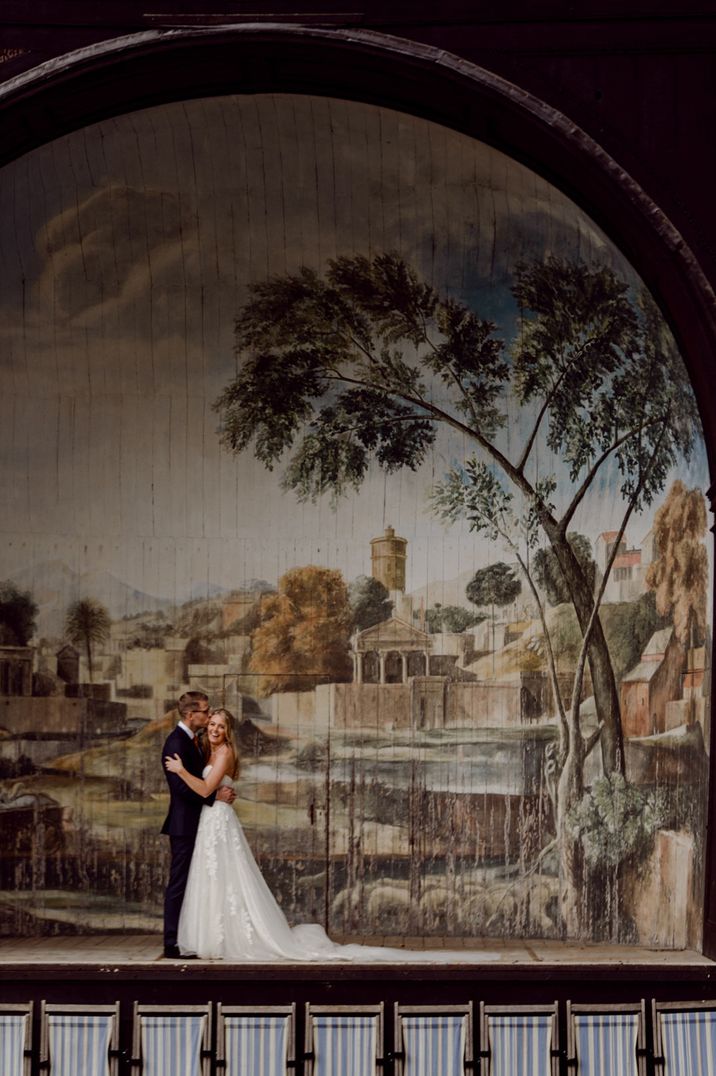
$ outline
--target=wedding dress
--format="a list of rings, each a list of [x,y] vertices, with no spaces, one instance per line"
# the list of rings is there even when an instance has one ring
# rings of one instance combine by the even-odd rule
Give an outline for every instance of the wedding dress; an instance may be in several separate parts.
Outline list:
[[[390,962],[452,963],[477,962],[499,959],[499,953],[479,951],[409,950],[353,944],[341,945],[333,942],[319,924],[304,924],[291,927],[261,874],[233,807],[218,800],[202,809],[178,930],[178,944],[182,955],[197,955],[204,958],[221,958],[237,962],[313,961]],[[221,785],[232,786],[232,781],[225,775]],[[212,767],[208,765],[203,772],[204,780]]]

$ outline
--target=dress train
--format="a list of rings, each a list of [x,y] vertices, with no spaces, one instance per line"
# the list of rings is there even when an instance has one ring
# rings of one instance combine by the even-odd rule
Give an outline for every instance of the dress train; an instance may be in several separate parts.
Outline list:
[[[355,944],[342,945],[333,942],[319,924],[289,925],[258,867],[233,806],[215,800],[214,806],[205,806],[202,811],[178,928],[178,945],[182,954],[241,962],[364,962],[479,963],[499,959],[499,953],[469,950],[411,950]],[[221,784],[232,785],[230,778],[224,777]],[[205,779],[211,767],[206,767],[203,774]]]

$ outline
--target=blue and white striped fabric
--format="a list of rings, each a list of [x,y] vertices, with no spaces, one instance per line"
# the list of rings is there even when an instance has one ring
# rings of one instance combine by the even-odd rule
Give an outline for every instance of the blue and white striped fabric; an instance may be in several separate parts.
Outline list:
[[[205,1014],[141,1014],[142,1076],[201,1076],[202,1066],[201,1051],[207,1018]]]
[[[47,1016],[50,1069],[52,1076],[110,1076],[108,1053],[112,1036],[114,1016],[110,1014],[82,1014],[56,1013]]]
[[[639,1015],[635,1013],[622,1013],[614,1012],[598,1014],[574,1014],[574,1019],[578,1068],[578,1076],[638,1076],[637,1047],[639,1024]]]
[[[716,1076],[716,1010],[693,1010],[691,1011],[667,1011],[659,1013],[664,1061],[664,1076]]]
[[[23,1076],[24,1068],[24,1053],[29,1017],[26,1013],[7,1013],[0,1016],[0,1072],[5,1076]]]
[[[378,1041],[378,1019],[377,1015],[335,1014],[316,1014],[312,1016],[313,1024],[314,1076],[375,1076]]]
[[[550,1076],[551,1068],[552,1016],[548,1014],[493,1014],[488,1017],[488,1029],[490,1052],[489,1076]]]
[[[404,1057],[403,1076],[463,1076],[464,1068],[467,1022],[467,1016],[463,1014],[438,1015],[420,1014],[406,1014],[401,1017]]]
[[[290,1028],[290,1017],[286,1014],[229,1014],[224,1017],[225,1031],[225,1042],[226,1076],[286,1076]]]

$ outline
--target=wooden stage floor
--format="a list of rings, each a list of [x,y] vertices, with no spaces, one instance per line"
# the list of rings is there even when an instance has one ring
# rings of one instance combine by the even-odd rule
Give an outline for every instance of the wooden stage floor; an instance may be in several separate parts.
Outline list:
[[[456,950],[455,962],[440,962],[441,968],[511,967],[515,970],[549,966],[638,967],[673,969],[682,968],[716,970],[716,963],[694,950],[671,950],[604,944],[582,945],[543,940],[445,939],[429,939],[387,937],[371,939],[371,944],[416,950],[424,954],[424,965],[435,964],[431,957],[431,948]],[[117,968],[149,971],[154,968],[241,968],[243,973],[271,966],[213,960],[168,960],[162,957],[161,940],[157,935],[114,934],[0,939],[0,976],[5,977],[11,966],[112,966]],[[366,962],[376,971],[385,966],[415,966],[415,957],[408,962]],[[354,965],[336,961],[319,965],[323,969],[346,969]],[[280,966],[307,970],[314,965],[278,962]],[[460,960],[460,950],[471,953],[469,963]],[[359,942],[366,939],[344,937],[336,940],[343,942]],[[484,960],[476,962],[474,953],[483,953]]]
[[[485,1003],[495,1005],[536,1004],[571,1001],[586,1003],[638,1002],[642,999],[716,999],[716,963],[696,951],[601,945],[575,945],[550,941],[464,941],[463,949],[471,949],[471,961],[433,962],[429,948],[423,950],[424,960],[302,963],[275,962],[264,964],[202,960],[164,960],[158,934],[102,934],[29,939],[0,938],[0,1001],[9,1003],[46,1002],[110,1004],[120,1000],[124,1021],[129,1027],[133,1004],[188,1004],[261,1005],[292,1004],[345,1005],[384,1003],[388,1009],[395,1003],[407,1005]],[[411,941],[411,949],[419,949],[422,939],[381,938],[393,948]],[[456,939],[449,939],[449,949],[456,949]],[[473,960],[475,951],[484,959]]]

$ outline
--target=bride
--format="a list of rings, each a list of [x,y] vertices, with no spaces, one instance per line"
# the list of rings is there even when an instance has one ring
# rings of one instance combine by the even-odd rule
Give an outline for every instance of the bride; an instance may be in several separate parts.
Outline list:
[[[479,962],[497,959],[499,954],[480,951],[416,951],[334,943],[318,923],[290,926],[259,870],[233,806],[218,801],[202,809],[178,930],[178,945],[182,955],[255,962],[292,961],[360,961]],[[221,785],[232,785],[238,771],[238,755],[235,744],[232,715],[224,708],[212,712],[207,729],[209,755],[201,779],[187,772],[178,755],[164,759],[167,769],[180,776],[191,789],[203,797],[208,797]]]

